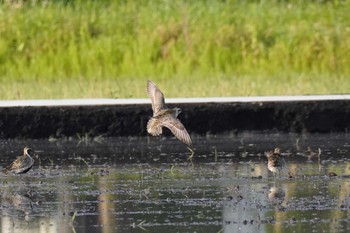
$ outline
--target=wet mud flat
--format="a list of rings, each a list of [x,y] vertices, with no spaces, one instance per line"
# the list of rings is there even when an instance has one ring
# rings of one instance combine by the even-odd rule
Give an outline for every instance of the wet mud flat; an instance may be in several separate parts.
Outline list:
[[[61,140],[8,140],[0,142],[1,166],[5,165],[21,154],[24,146],[30,146],[36,151],[35,164],[31,171],[23,175],[0,175],[1,215],[0,230],[7,232],[177,232],[350,232],[350,196],[350,134],[277,134],[243,133],[238,135],[211,136],[194,138],[195,154],[192,162],[188,160],[190,153],[185,146],[173,138],[134,137],[128,138],[92,138],[84,137]],[[277,146],[281,148],[285,164],[280,174],[275,175],[268,171],[264,152],[272,149]],[[309,157],[305,152],[308,146],[314,150],[321,149],[321,155]]]

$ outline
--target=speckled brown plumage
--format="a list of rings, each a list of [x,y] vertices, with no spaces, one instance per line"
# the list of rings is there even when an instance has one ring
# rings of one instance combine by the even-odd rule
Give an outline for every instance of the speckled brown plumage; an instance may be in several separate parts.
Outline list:
[[[165,127],[171,130],[172,133],[181,141],[191,147],[192,147],[192,141],[187,131],[184,126],[177,117],[180,114],[181,110],[180,108],[176,108],[170,109],[165,106],[165,102],[163,93],[159,89],[153,82],[148,80],[147,83],[147,92],[149,97],[151,98],[153,114],[152,118],[148,121],[147,125],[147,129],[148,133],[154,136],[162,135],[162,127]]]
[[[29,171],[31,169],[34,162],[34,159],[32,158],[33,154],[33,150],[31,148],[25,147],[24,149],[23,156],[20,156],[10,164],[7,166],[2,170],[5,174],[12,173],[16,174],[25,173]]]
[[[268,168],[271,172],[275,173],[282,169],[282,164],[280,150],[279,148],[275,148],[274,151],[270,151],[266,153],[266,155],[268,162]]]

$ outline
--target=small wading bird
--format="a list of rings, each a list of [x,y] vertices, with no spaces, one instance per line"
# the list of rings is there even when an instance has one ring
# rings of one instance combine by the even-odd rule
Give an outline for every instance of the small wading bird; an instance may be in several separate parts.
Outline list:
[[[310,161],[316,156],[320,157],[321,153],[321,149],[319,147],[317,151],[317,152],[312,150],[309,146],[307,150],[306,150],[304,154],[306,158],[307,156],[308,160],[309,161]]]
[[[25,147],[24,149],[23,156],[19,156],[17,159],[7,166],[2,170],[5,174],[12,173],[16,174],[25,173],[29,171],[32,168],[34,161],[33,157],[32,159],[33,154],[33,150],[31,148]]]
[[[268,169],[275,174],[282,169],[281,157],[280,150],[279,148],[275,148],[274,151],[272,151],[266,152],[266,156],[268,161]]]
[[[152,104],[153,114],[152,118],[148,121],[147,125],[147,129],[148,133],[154,136],[162,135],[162,127],[166,127],[181,141],[186,144],[190,147],[192,147],[192,141],[189,135],[184,126],[177,117],[180,113],[181,109],[176,107],[172,109],[170,109],[165,106],[164,95],[153,82],[148,80],[147,83],[147,91],[148,95],[151,99]]]

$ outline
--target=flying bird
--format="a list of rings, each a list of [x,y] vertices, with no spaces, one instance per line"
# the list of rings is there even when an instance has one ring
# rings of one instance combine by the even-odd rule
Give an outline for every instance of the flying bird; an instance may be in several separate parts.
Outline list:
[[[31,148],[25,147],[24,149],[23,156],[20,156],[10,164],[7,166],[2,170],[5,174],[12,173],[16,174],[25,173],[29,171],[32,167],[34,162],[34,160],[32,157],[34,152],[33,151]]]
[[[186,144],[190,147],[192,147],[192,141],[187,131],[184,126],[177,117],[181,113],[181,109],[176,107],[172,109],[166,107],[163,93],[160,90],[152,81],[148,80],[147,83],[147,92],[149,97],[151,98],[153,114],[152,118],[148,121],[147,125],[147,129],[148,133],[154,136],[162,135],[162,127],[166,127],[182,142]]]

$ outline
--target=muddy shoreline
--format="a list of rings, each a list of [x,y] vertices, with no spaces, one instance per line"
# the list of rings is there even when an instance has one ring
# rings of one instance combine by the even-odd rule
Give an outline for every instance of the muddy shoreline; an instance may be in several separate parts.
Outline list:
[[[301,100],[281,101],[277,98],[269,100],[249,99],[245,101],[226,101],[218,99],[205,101],[187,101],[173,99],[169,101],[168,107],[178,106],[183,110],[179,117],[186,127],[190,134],[203,136],[209,134],[235,134],[248,131],[261,131],[267,133],[281,132],[302,133],[318,133],[347,132],[350,127],[350,98],[333,99],[323,98],[319,100],[312,98]],[[40,139],[53,137],[58,138],[82,135],[111,137],[130,136],[147,136],[146,125],[152,113],[151,107],[147,100],[140,99],[140,101],[117,102],[96,104],[92,101],[90,106],[88,101],[71,105],[67,104],[48,105],[22,104],[13,104],[13,106],[6,104],[0,107],[0,138],[5,139]]]

